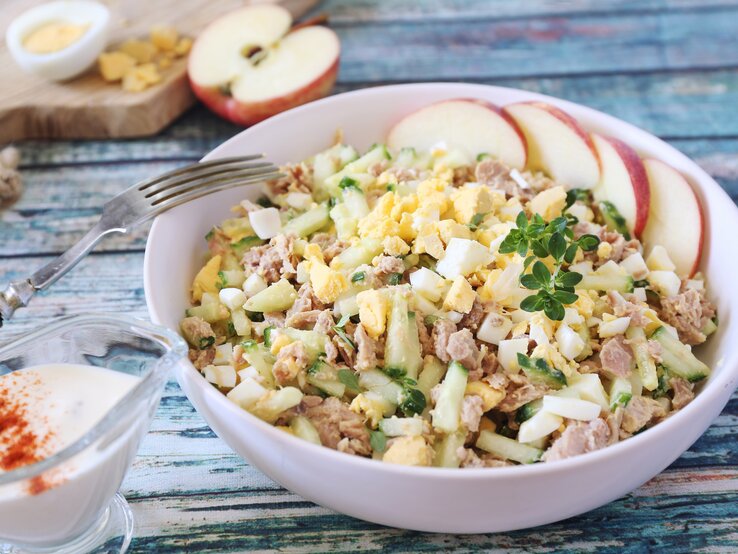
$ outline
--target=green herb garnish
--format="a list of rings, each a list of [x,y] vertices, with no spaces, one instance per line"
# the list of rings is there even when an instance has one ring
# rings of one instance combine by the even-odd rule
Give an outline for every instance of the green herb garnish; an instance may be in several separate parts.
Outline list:
[[[388,280],[388,284],[391,285],[397,285],[401,282],[403,274],[401,273],[393,273],[389,275]]]
[[[471,231],[476,231],[482,223],[487,214],[486,212],[484,213],[477,213],[472,217],[470,223],[467,225]]]
[[[229,337],[235,336],[236,334],[235,326],[233,322],[228,320],[227,325],[227,333]]]
[[[205,236],[205,240],[208,241],[212,239],[215,233],[215,228],[212,228]]]
[[[347,344],[347,346],[353,350],[356,350],[356,345],[352,339],[348,336],[342,328],[336,325],[333,329],[342,341]]]
[[[218,272],[218,276],[219,282],[215,285],[220,289],[222,289],[227,287],[227,279],[225,274],[222,270]]]
[[[360,186],[357,180],[347,176],[343,177],[339,183],[339,188],[342,190],[352,189],[358,192],[363,193],[363,191]]]
[[[213,336],[209,336],[207,337],[203,337],[199,339],[199,341],[198,345],[200,350],[203,350],[208,348],[214,345],[215,341],[215,337]]]
[[[277,207],[267,196],[260,196],[256,201],[256,203],[264,208]]]
[[[403,399],[399,406],[405,415],[409,417],[416,414],[422,413],[426,406],[426,399],[424,394],[417,387],[417,381],[407,377],[404,369],[392,367],[385,367],[382,371],[389,377],[398,383],[403,389]]]
[[[357,378],[354,372],[348,369],[340,369],[338,372],[338,377],[341,382],[351,391],[356,393],[360,393],[361,389]]]
[[[264,345],[267,347],[271,347],[271,335],[275,328],[274,326],[269,326],[264,329],[263,335],[264,341]]]
[[[577,201],[582,201],[588,204],[590,203],[590,193],[588,190],[575,188],[576,189],[570,189],[566,194],[566,198],[565,211],[569,208]]]
[[[344,328],[347,322],[350,320],[351,316],[348,314],[344,314],[339,320],[337,324],[336,323],[336,327],[340,328]]]
[[[375,430],[370,432],[370,444],[373,450],[378,453],[383,453],[386,448],[386,437],[384,433],[380,430]]]
[[[512,229],[500,245],[499,251],[504,254],[515,252],[526,257],[524,264],[526,269],[532,265],[531,272],[521,275],[520,281],[522,286],[538,292],[522,301],[520,307],[527,312],[543,311],[551,320],[563,320],[565,312],[564,306],[575,302],[578,298],[573,289],[582,279],[581,274],[564,270],[561,266],[565,263],[572,264],[579,248],[585,251],[593,251],[601,240],[597,237],[588,233],[575,240],[573,232],[569,226],[573,221],[561,215],[547,224],[540,215],[535,213],[529,221],[522,210],[516,218],[517,229]],[[553,258],[554,268],[553,274],[541,260],[549,257]]]
[[[363,281],[365,278],[365,272],[362,271],[354,273],[351,277],[351,282],[354,283],[359,281]]]
[[[491,157],[489,153],[479,153],[476,157],[476,161],[479,162],[480,162]]]

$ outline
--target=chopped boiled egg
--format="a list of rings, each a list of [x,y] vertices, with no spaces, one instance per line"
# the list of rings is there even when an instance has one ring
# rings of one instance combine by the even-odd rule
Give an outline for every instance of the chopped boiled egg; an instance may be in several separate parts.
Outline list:
[[[663,246],[659,245],[654,245],[649,254],[646,260],[646,264],[649,270],[656,271],[675,271],[676,267]]]
[[[267,394],[268,390],[254,379],[255,378],[248,378],[244,379],[226,395],[228,399],[243,408],[248,409],[255,405],[258,400]]]
[[[573,360],[583,352],[586,345],[581,336],[570,328],[567,324],[563,323],[558,328],[555,335],[559,351],[563,356],[569,360]]]
[[[460,189],[456,189],[451,196],[454,208],[454,217],[457,223],[465,225],[468,224],[476,214],[485,214],[493,210],[493,199],[489,188],[485,187],[472,187],[467,185]]]
[[[372,338],[376,339],[385,331],[387,316],[389,309],[389,300],[381,291],[375,290],[367,290],[358,293],[356,298],[359,308],[359,318],[366,331]]]
[[[645,279],[649,273],[649,269],[642,255],[638,252],[635,252],[627,257],[620,262],[620,266],[626,270],[634,279],[639,280]]]
[[[223,388],[232,388],[236,386],[237,377],[235,369],[229,365],[209,365],[204,368],[203,374],[207,381]]]
[[[426,442],[422,436],[403,436],[394,440],[391,445],[384,454],[382,461],[392,463],[411,466],[430,466],[432,462],[434,451]]]
[[[485,317],[477,331],[477,338],[482,341],[492,344],[497,345],[506,338],[513,326],[512,322],[509,318],[494,312],[490,312]]]
[[[241,289],[235,288],[224,288],[219,291],[219,301],[231,310],[241,308],[246,301],[246,295]]]
[[[520,371],[520,367],[518,363],[517,353],[527,355],[529,340],[526,336],[525,338],[517,338],[504,340],[500,341],[498,348],[498,361],[505,371],[509,373],[516,373]]]
[[[260,239],[270,239],[280,233],[282,229],[282,225],[278,208],[271,207],[249,212],[249,221],[254,231]]]
[[[252,273],[249,277],[245,279],[242,287],[244,292],[250,297],[266,289],[268,285],[264,278],[256,273]]]
[[[221,263],[221,255],[216,255],[208,261],[204,267],[200,270],[193,281],[192,290],[192,296],[195,301],[200,301],[204,292],[218,293],[217,283],[219,282],[219,274]]]
[[[437,265],[437,272],[449,279],[454,279],[459,276],[466,276],[481,267],[491,263],[493,258],[489,250],[477,241],[461,238],[454,237],[449,240],[443,257]]]
[[[559,428],[563,422],[563,418],[545,410],[540,410],[534,416],[520,424],[520,428],[518,434],[518,441],[522,443],[532,442],[545,437],[549,435]]]
[[[6,34],[6,43],[11,54],[18,65],[25,71],[49,80],[60,81],[75,77],[91,66],[106,45],[110,23],[110,10],[100,3],[84,0],[67,0],[44,3],[24,12],[9,24]]]
[[[531,212],[539,214],[544,220],[549,221],[561,215],[566,203],[566,191],[563,186],[556,186],[539,192],[530,202],[529,205]]]
[[[409,279],[411,287],[416,291],[422,294],[431,301],[435,302],[439,300],[444,290],[446,281],[435,272],[422,266],[421,268],[409,274]]]
[[[504,399],[506,392],[495,388],[483,381],[475,381],[467,383],[465,391],[465,395],[476,395],[483,399],[483,411],[486,412],[494,408]]]
[[[462,313],[468,313],[471,309],[477,295],[469,283],[464,277],[459,275],[453,281],[444,301],[443,306],[445,310],[451,310]]]
[[[647,279],[651,287],[660,294],[667,297],[677,295],[679,292],[681,285],[681,280],[674,271],[664,270],[651,270],[647,278]]]
[[[314,259],[310,261],[309,270],[310,282],[313,288],[315,294],[323,303],[333,303],[348,287],[348,282],[344,274],[336,270],[331,269],[326,265],[318,260]]]
[[[542,411],[543,410],[559,416],[565,418],[583,421],[590,421],[599,417],[601,410],[601,406],[593,402],[576,398],[569,398],[557,396],[547,395],[543,397]]]

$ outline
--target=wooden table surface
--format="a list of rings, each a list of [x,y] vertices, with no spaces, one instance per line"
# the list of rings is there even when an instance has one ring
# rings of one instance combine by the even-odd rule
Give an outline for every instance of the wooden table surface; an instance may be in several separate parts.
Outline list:
[[[738,0],[525,0],[427,0],[333,0],[323,3],[344,46],[337,92],[381,84],[438,80],[490,83],[546,93],[594,107],[651,131],[697,160],[736,199],[738,195]],[[381,527],[338,514],[300,499],[246,464],[214,435],[173,381],[167,387],[160,410],[122,489],[135,511],[136,531],[132,552],[214,551],[279,551],[292,552],[383,551],[614,552],[738,552],[738,394],[704,436],[666,471],[628,496],[581,516],[534,530],[491,535],[461,536],[424,534]],[[137,180],[195,160],[239,130],[197,107],[156,138],[105,142],[28,142],[20,145],[26,190],[20,202],[0,215],[0,283],[27,276],[32,269],[65,250],[91,226],[105,201]],[[145,228],[128,237],[108,239],[78,267],[0,332],[0,342],[64,314],[108,310],[148,317],[141,283]]]

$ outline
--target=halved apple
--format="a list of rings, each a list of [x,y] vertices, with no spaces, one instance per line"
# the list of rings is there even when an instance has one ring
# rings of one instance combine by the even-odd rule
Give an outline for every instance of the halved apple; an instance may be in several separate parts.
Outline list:
[[[625,219],[628,228],[633,235],[640,238],[647,222],[650,203],[650,190],[646,173],[642,160],[632,148],[620,140],[592,133],[592,139],[601,163],[601,173],[599,182],[592,191],[594,198],[597,202],[608,201],[614,205]]]
[[[291,31],[292,18],[289,12],[280,6],[271,4],[257,4],[230,12],[211,23],[196,40],[189,57],[188,72],[193,91],[212,111],[233,122],[242,125],[250,125],[280,112],[327,95],[335,82],[340,51],[339,41],[333,30],[318,26],[299,27]]]
[[[505,106],[502,110],[515,120],[525,136],[528,147],[528,169],[544,172],[558,183],[569,189],[577,188],[591,189],[598,183],[600,176],[599,160],[591,138],[587,132],[583,130],[574,118],[557,107],[541,102],[521,102]]]
[[[487,153],[512,168],[523,169],[526,163],[527,149],[523,134],[514,122],[493,104],[475,99],[453,99],[439,102],[420,109],[405,117],[391,128],[386,142],[390,148],[398,150],[405,147],[412,147],[419,150],[427,150],[442,142],[449,149],[459,149],[472,159],[481,154]]]
[[[648,219],[643,234],[643,240],[648,253],[655,245],[663,246],[676,266],[676,272],[680,277],[691,276],[697,271],[702,251],[704,234],[704,219],[700,203],[690,184],[680,172],[663,162],[653,159],[643,160],[650,187],[650,207]]]

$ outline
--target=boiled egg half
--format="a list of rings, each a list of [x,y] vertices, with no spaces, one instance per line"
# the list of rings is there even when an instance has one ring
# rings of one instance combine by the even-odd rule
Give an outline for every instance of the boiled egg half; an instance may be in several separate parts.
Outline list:
[[[58,81],[69,79],[85,71],[96,59],[106,46],[111,17],[108,8],[96,2],[85,0],[61,0],[40,5],[26,11],[12,21],[6,33],[6,41],[8,48],[16,62],[23,70],[49,80]]]

